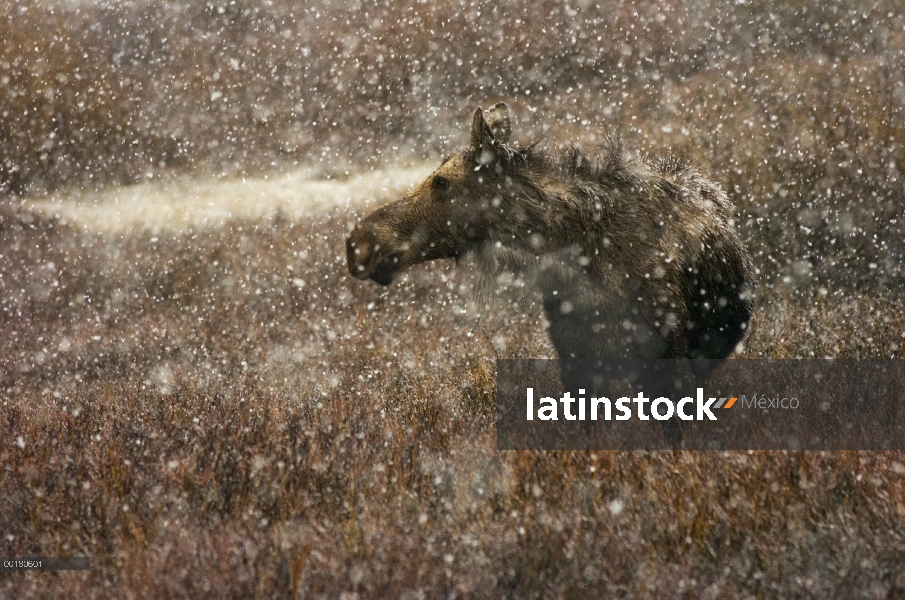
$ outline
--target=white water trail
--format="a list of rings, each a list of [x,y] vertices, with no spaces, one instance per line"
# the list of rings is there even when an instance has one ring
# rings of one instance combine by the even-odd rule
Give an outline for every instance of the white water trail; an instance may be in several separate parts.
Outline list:
[[[301,169],[289,173],[237,178],[188,177],[165,181],[113,187],[99,191],[67,190],[54,192],[45,196],[26,199],[24,206],[48,216],[54,216],[86,230],[123,234],[143,230],[154,232],[178,232],[193,229],[216,228],[234,220],[252,220],[282,215],[289,219],[298,220],[337,207],[350,208],[374,206],[400,196],[426,177],[435,165],[422,163],[351,174],[343,179],[327,179],[315,176],[311,170]]]

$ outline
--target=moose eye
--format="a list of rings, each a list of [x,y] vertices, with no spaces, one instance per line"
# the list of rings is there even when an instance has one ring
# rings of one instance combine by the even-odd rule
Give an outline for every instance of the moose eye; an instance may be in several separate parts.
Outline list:
[[[449,189],[450,185],[450,181],[448,179],[438,176],[433,178],[433,185],[436,189],[445,190]]]

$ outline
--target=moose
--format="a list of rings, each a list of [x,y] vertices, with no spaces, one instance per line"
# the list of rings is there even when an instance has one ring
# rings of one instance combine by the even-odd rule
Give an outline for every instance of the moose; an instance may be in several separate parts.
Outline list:
[[[674,154],[643,160],[625,153],[619,139],[611,136],[590,155],[575,146],[550,151],[538,145],[510,146],[511,121],[507,105],[500,102],[485,112],[479,107],[473,114],[469,147],[448,157],[434,173],[404,198],[376,209],[356,225],[347,241],[348,269],[357,278],[388,286],[398,273],[420,262],[471,255],[483,273],[515,272],[540,291],[553,345],[560,358],[643,359],[690,359],[685,379],[706,380],[715,364],[729,356],[743,337],[752,317],[755,274],[752,260],[732,226],[733,207],[722,189],[685,159]],[[667,435],[675,444],[682,434],[667,429]]]

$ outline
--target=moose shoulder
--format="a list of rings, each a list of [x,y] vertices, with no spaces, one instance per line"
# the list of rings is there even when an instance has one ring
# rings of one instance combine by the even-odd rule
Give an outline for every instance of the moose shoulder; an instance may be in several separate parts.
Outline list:
[[[484,270],[514,270],[527,275],[542,293],[552,341],[560,357],[643,358],[725,358],[734,350],[748,326],[753,308],[754,269],[749,255],[731,225],[732,207],[722,189],[688,162],[673,156],[644,161],[626,155],[617,140],[610,140],[589,155],[574,147],[552,152],[535,146],[518,148],[508,145],[511,129],[508,107],[501,102],[488,111],[476,110],[472,119],[470,146],[449,158],[410,194],[371,213],[356,226],[347,241],[348,265],[352,275],[388,286],[397,273],[417,263],[473,253]]]

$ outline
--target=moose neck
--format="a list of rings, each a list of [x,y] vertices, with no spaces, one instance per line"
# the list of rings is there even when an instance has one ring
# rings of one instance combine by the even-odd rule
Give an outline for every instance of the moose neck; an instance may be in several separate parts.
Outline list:
[[[500,214],[489,231],[488,242],[535,254],[558,251],[568,246],[580,245],[609,220],[613,208],[609,199],[605,195],[597,193],[599,184],[573,182],[554,177],[512,177],[501,195]]]

